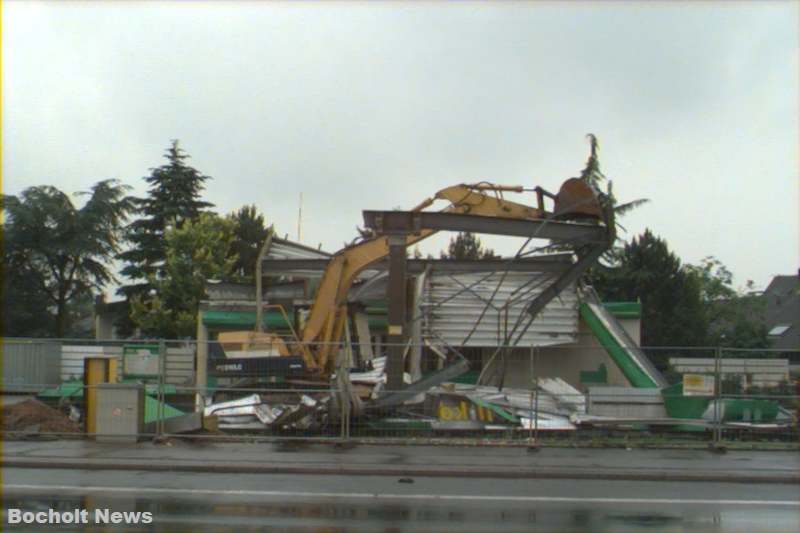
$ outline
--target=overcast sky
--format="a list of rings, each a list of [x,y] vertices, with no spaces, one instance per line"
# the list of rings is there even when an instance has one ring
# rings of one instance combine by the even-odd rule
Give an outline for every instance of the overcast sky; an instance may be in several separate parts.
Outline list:
[[[800,262],[798,27],[798,2],[702,2],[418,3],[114,2],[39,2],[3,1],[3,189],[10,195],[32,185],[51,184],[69,192],[84,190],[99,179],[118,178],[144,194],[143,175],[159,164],[170,139],[178,138],[194,166],[211,177],[205,197],[224,213],[252,202],[284,233],[296,238],[299,195],[303,193],[303,243],[334,251],[355,237],[363,209],[410,208],[439,189],[457,183],[485,180],[507,184],[540,185],[555,192],[562,180],[579,174],[589,151],[585,133],[596,133],[601,143],[600,162],[619,199],[649,198],[652,202],[621,220],[629,238],[651,227],[687,263],[714,254],[735,273],[737,286],[752,278],[762,288],[773,275],[796,273]],[[485,238],[498,252],[513,253],[520,241]],[[438,251],[447,240],[438,237],[422,251]],[[534,203],[533,194],[519,200]]]

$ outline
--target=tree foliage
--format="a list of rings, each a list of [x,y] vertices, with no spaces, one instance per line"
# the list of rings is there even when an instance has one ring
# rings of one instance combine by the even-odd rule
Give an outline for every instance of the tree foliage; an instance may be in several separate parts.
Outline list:
[[[469,232],[460,232],[455,237],[451,237],[447,251],[441,252],[440,256],[443,259],[460,260],[469,260],[490,259],[498,257],[493,250],[484,247],[479,238]]]
[[[9,249],[11,237],[10,233],[4,227],[6,243],[2,267],[2,293],[0,297],[2,304],[2,332],[4,336],[15,337],[49,337],[55,335],[55,319],[53,302],[49,298],[43,287],[40,272],[25,260],[25,256]]]
[[[767,327],[764,321],[766,303],[763,298],[733,289],[733,275],[722,262],[712,256],[706,257],[697,265],[687,264],[681,265],[680,261],[668,248],[666,242],[647,231],[629,244],[614,249],[609,265],[596,265],[591,270],[591,283],[604,300],[640,300],[642,304],[642,344],[648,346],[717,346],[743,348],[765,348],[769,346]]]
[[[127,227],[127,237],[131,245],[130,249],[119,255],[119,258],[126,263],[121,273],[135,282],[122,288],[120,292],[129,297],[136,294],[142,295],[153,288],[151,280],[163,274],[163,265],[166,257],[165,242],[165,233],[169,227],[180,227],[187,221],[192,221],[214,204],[200,200],[205,182],[211,178],[185,163],[189,156],[180,148],[177,140],[173,140],[165,155],[167,163],[159,167],[151,169],[151,174],[144,178],[149,186],[148,197],[136,199],[137,213],[141,216]]]
[[[701,260],[700,265],[695,265],[687,264],[685,268],[690,273],[696,277],[700,285],[701,298],[706,302],[711,302],[733,298],[737,294],[736,290],[732,287],[733,275],[722,262],[712,256],[707,256]]]
[[[236,256],[237,260],[233,268],[233,273],[237,278],[245,280],[252,280],[255,273],[256,262],[260,251],[269,233],[269,229],[266,225],[263,215],[259,213],[254,205],[249,205],[241,208],[228,216],[234,224],[234,239],[229,253]]]
[[[224,218],[208,213],[203,213],[194,221],[186,219],[181,226],[169,227],[165,234],[165,259],[162,276],[151,275],[149,281],[155,290],[150,295],[135,295],[132,300],[132,320],[141,330],[144,335],[171,339],[193,337],[195,332],[199,302],[206,297],[206,282],[210,279],[222,280],[230,276],[238,259],[236,255],[229,252],[234,241],[235,223],[229,218]]]
[[[740,348],[769,348],[768,328],[765,321],[766,301],[762,298],[733,289],[733,275],[722,262],[712,256],[707,256],[697,265],[686,265],[686,270],[697,279],[709,326],[708,335],[708,343],[720,346]]]
[[[701,286],[697,277],[683,267],[678,257],[670,251],[665,241],[655,236],[649,229],[641,235],[636,237],[617,252],[613,266],[596,269],[594,283],[602,299],[609,301],[642,301],[642,346],[697,346],[706,344],[708,322],[701,295]]]
[[[612,183],[601,170],[598,153],[599,153],[599,142],[594,134],[588,133],[587,137],[590,143],[590,154],[584,168],[581,172],[579,178],[589,184],[599,195],[601,203],[608,202],[612,205],[617,216],[622,216],[643,205],[649,202],[649,199],[637,199],[621,204],[619,204],[613,193],[613,188]],[[607,193],[601,193],[601,186],[603,182],[606,182]]]
[[[104,180],[95,184],[89,192],[78,194],[89,197],[82,207],[76,207],[68,195],[52,186],[37,186],[26,189],[18,196],[3,196],[4,224],[4,303],[13,307],[13,313],[4,313],[6,322],[5,334],[21,335],[40,334],[46,329],[52,336],[63,337],[70,327],[70,304],[91,299],[93,293],[116,279],[106,265],[118,254],[122,226],[134,207],[132,199],[125,194],[128,188],[114,180]]]

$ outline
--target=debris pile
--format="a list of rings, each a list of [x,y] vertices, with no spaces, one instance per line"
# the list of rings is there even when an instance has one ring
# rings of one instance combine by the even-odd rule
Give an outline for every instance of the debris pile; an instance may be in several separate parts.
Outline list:
[[[464,372],[459,362],[429,374],[411,385],[409,375],[404,376],[406,387],[400,391],[386,391],[385,357],[372,359],[368,368],[342,370],[342,377],[332,376],[331,389],[312,391],[265,391],[236,399],[206,403],[203,416],[216,418],[220,430],[315,431],[334,429],[342,419],[358,419],[359,427],[374,430],[424,430],[450,432],[462,431],[499,432],[529,431],[535,428],[541,431],[574,431],[583,426],[609,425],[627,427],[634,423],[673,425],[687,422],[653,412],[653,402],[662,400],[659,392],[645,394],[639,389],[624,389],[633,392],[622,396],[616,388],[599,396],[615,399],[613,407],[618,410],[621,405],[629,411],[643,406],[654,413],[644,418],[613,413],[605,416],[597,413],[597,399],[581,392],[561,378],[537,378],[535,387],[527,389],[456,383],[451,380]],[[791,422],[792,417],[783,417],[779,423]],[[707,424],[707,420],[699,419],[697,423]]]
[[[505,388],[501,390],[496,387],[446,383],[428,391],[426,401],[434,404],[427,409],[428,414],[434,416],[438,421],[432,425],[436,429],[448,429],[448,425],[456,429],[459,425],[446,422],[471,422],[476,429],[490,429],[495,425],[528,428],[535,424],[541,430],[573,430],[577,428],[569,419],[576,413],[585,413],[585,396],[564,381],[558,378],[538,379],[538,390],[532,390]]]
[[[30,399],[19,403],[3,406],[0,410],[0,421],[3,431],[12,431],[42,433],[78,433],[82,431],[80,426],[71,420],[69,416],[35,399]]]
[[[323,406],[327,399],[320,401],[304,394],[299,394],[296,401],[286,398],[281,402],[276,402],[274,398],[265,398],[258,394],[253,394],[238,399],[215,403],[208,403],[204,410],[204,417],[216,417],[218,421],[218,428],[239,430],[254,429],[262,429],[266,427],[281,428],[307,429],[314,424],[316,411]]]
[[[343,391],[317,392],[314,397],[308,394],[269,393],[253,394],[236,399],[205,404],[204,417],[216,416],[220,430],[247,430],[270,429],[274,431],[318,429],[327,423],[338,420],[342,403],[347,404],[349,398],[351,415],[362,417],[367,426],[379,428],[388,423],[395,427],[406,425],[444,431],[457,430],[502,430],[527,429],[534,425],[542,430],[576,430],[571,417],[586,413],[586,396],[559,378],[540,378],[537,391],[483,386],[446,382],[432,385],[425,390],[404,395],[386,393],[383,389],[386,381],[385,358],[376,358],[370,370],[350,373],[345,386],[334,377],[334,381]]]

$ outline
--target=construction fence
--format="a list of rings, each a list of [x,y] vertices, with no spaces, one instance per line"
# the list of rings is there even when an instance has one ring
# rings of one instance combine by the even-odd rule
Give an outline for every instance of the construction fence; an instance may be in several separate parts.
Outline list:
[[[458,349],[428,342],[419,346],[405,344],[399,352],[404,359],[403,387],[387,389],[387,354],[391,347],[384,343],[366,350],[356,344],[328,346],[334,362],[328,373],[311,373],[300,357],[225,349],[215,342],[149,340],[135,341],[106,341],[35,339],[3,339],[2,344],[2,438],[89,438],[122,442],[149,439],[180,438],[230,440],[278,440],[297,439],[336,442],[491,444],[530,446],[719,446],[797,447],[800,442],[800,350],[740,349],[717,347],[658,347],[578,345],[475,347]]]

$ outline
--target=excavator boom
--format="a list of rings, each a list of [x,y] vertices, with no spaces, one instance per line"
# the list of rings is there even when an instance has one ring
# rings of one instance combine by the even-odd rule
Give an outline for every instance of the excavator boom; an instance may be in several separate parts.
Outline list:
[[[347,317],[346,301],[348,292],[359,273],[370,265],[388,256],[389,245],[387,236],[377,236],[340,250],[332,257],[323,274],[322,279],[303,330],[300,342],[303,346],[302,354],[306,365],[312,371],[327,373],[331,371],[332,355],[336,352]],[[586,183],[579,180],[567,180],[557,195],[546,194],[555,200],[556,213],[545,211],[543,196],[538,188],[538,206],[534,207],[503,199],[503,192],[524,192],[522,186],[506,186],[486,183],[454,185],[441,190],[415,207],[413,211],[420,211],[430,206],[437,200],[444,200],[451,204],[440,212],[519,219],[536,220],[553,218],[590,217],[600,219],[602,212],[597,195]],[[410,246],[434,234],[436,230],[423,230],[406,238],[406,245]]]

